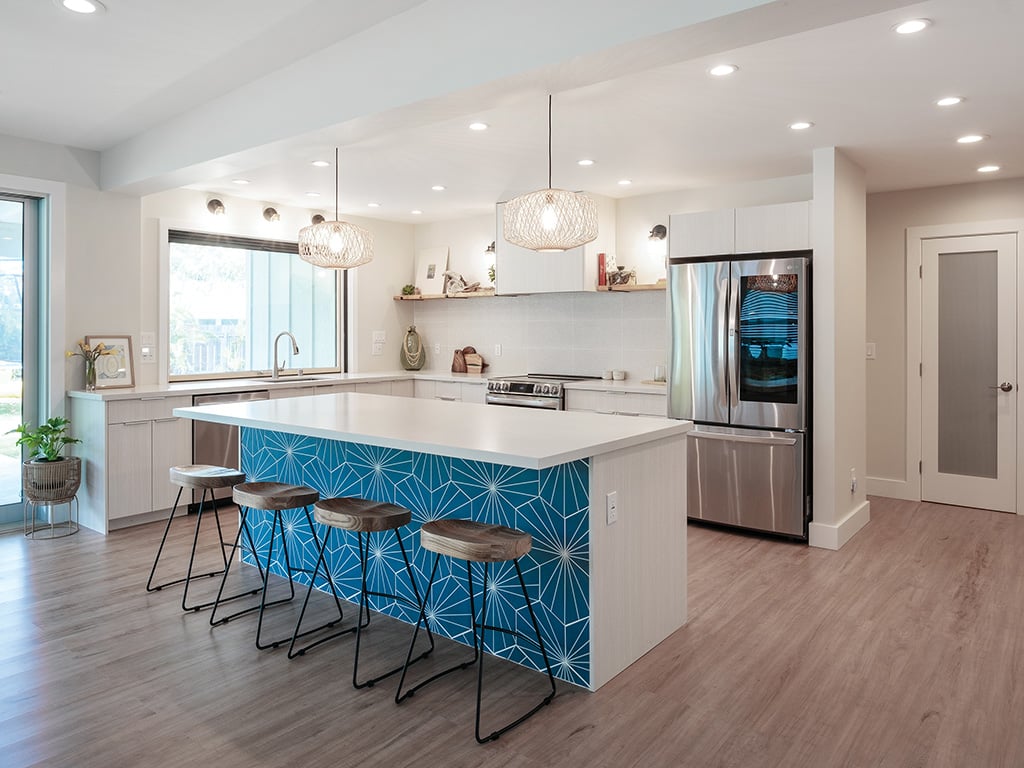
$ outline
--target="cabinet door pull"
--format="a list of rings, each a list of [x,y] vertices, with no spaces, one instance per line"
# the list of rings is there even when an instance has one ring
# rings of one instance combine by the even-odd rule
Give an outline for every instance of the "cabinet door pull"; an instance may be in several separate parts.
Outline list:
[[[127,426],[135,426],[149,424],[151,420],[139,420],[137,421],[133,421],[123,422]]]
[[[434,398],[443,401],[453,402],[457,401],[457,398],[453,396],[443,396],[439,395]]]
[[[154,423],[166,423],[178,421],[180,417],[170,417],[153,419]]]
[[[165,400],[167,396],[145,396],[140,398],[141,401],[156,401]]]

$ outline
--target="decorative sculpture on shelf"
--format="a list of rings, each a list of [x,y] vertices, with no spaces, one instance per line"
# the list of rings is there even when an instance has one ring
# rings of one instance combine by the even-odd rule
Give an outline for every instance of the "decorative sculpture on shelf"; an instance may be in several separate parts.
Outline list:
[[[474,292],[480,289],[480,282],[467,283],[461,275],[453,271],[444,271],[445,284],[444,282],[444,293],[449,296],[460,293]]]

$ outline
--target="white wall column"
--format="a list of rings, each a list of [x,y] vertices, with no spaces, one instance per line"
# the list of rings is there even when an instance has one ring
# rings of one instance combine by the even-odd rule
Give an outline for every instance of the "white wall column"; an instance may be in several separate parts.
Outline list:
[[[834,146],[813,151],[813,299],[813,517],[808,530],[810,545],[839,550],[870,518],[870,506],[865,496],[866,456],[866,379],[865,356],[866,320],[866,198],[864,171]]]

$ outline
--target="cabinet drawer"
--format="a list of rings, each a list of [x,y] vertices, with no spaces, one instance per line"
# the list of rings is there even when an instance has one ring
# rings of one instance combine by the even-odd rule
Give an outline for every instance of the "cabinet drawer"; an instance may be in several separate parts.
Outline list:
[[[172,418],[172,409],[191,406],[193,399],[189,396],[153,396],[135,399],[111,401],[107,403],[107,423],[112,424],[159,419]]]
[[[598,411],[604,409],[604,392],[585,390],[567,390],[565,394],[566,400],[566,409],[570,411]]]
[[[461,401],[469,403],[475,403],[482,404],[486,402],[486,395],[487,391],[486,382],[474,383],[467,383],[463,382],[461,385]]]
[[[663,416],[667,415],[667,397],[655,394],[619,392],[608,392],[606,402],[611,412],[627,415]]]
[[[368,382],[356,383],[355,388],[355,392],[386,395],[391,395],[391,381],[380,381],[378,382]]]
[[[462,391],[459,382],[441,381],[437,381],[435,385],[434,399],[449,401],[460,401],[462,398]]]

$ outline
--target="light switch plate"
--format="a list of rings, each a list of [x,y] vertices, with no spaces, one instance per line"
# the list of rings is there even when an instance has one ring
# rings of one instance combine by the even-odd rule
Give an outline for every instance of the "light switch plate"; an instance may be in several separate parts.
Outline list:
[[[372,350],[371,354],[375,356],[383,355],[383,351],[384,345],[382,342],[374,342],[372,346]]]
[[[142,363],[156,363],[156,332],[142,332],[140,335],[140,358]]]
[[[866,359],[872,360],[876,359],[876,344],[873,342],[867,342],[866,345]]]
[[[375,330],[372,334],[372,341],[375,343],[382,343],[386,342],[386,330]]]

